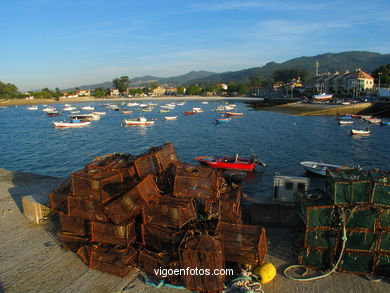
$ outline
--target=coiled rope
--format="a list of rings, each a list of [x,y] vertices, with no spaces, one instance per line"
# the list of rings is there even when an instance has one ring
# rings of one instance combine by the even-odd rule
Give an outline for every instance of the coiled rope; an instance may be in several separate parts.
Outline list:
[[[345,213],[343,209],[341,209],[342,227],[342,229],[343,233],[341,238],[342,242],[342,246],[341,249],[340,254],[336,263],[330,271],[324,274],[317,276],[306,278],[296,278],[289,275],[288,272],[290,269],[297,268],[305,268],[305,272],[301,275],[303,276],[308,272],[308,268],[306,266],[302,265],[293,265],[288,267],[284,270],[284,274],[287,278],[291,280],[304,282],[307,281],[311,281],[324,278],[330,275],[334,272],[335,272],[337,268],[341,261],[342,257],[344,253],[346,241],[347,241],[346,224],[351,217],[353,213],[354,209],[352,211],[347,221],[346,218]]]

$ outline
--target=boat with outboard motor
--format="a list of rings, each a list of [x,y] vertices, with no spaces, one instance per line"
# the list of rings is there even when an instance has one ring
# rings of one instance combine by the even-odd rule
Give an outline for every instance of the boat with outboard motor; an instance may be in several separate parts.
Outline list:
[[[230,157],[226,156],[222,157],[216,156],[200,156],[195,158],[199,163],[206,166],[210,166],[214,168],[222,169],[237,170],[250,172],[254,170],[257,164],[264,167],[268,165],[267,164],[257,159],[253,154],[249,159],[240,157],[239,157],[237,153],[234,157]]]
[[[302,165],[306,171],[317,174],[318,175],[326,176],[326,174],[327,170],[344,169],[350,169],[350,167],[346,166],[333,164],[318,162],[306,161],[300,162],[300,164],[301,165]]]

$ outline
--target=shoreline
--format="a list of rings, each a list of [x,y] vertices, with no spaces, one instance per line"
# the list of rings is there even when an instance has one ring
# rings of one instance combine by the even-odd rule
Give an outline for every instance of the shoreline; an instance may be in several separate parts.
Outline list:
[[[257,110],[264,111],[280,113],[293,115],[298,116],[333,116],[345,114],[356,114],[372,106],[372,103],[361,103],[349,105],[338,105],[316,104],[289,103],[288,104],[266,107]]]
[[[49,104],[79,103],[90,102],[121,102],[144,101],[162,101],[166,100],[189,101],[200,101],[198,100],[207,101],[237,100],[248,101],[259,101],[263,100],[262,98],[250,97],[235,97],[213,96],[189,96],[155,97],[148,97],[126,98],[101,98],[99,99],[92,96],[85,96],[87,97],[71,98],[60,98],[60,100],[56,101],[52,99],[42,99],[30,100],[20,99],[4,100],[0,100],[0,106],[21,106]]]

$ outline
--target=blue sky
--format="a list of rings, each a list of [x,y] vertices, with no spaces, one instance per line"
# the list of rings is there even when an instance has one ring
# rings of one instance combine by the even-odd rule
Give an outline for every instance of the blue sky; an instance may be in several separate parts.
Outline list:
[[[147,75],[165,77],[184,74],[192,70],[204,70],[216,72],[239,70],[263,65],[271,61],[283,62],[296,57],[355,50],[390,53],[390,9],[389,0],[352,1],[348,0],[311,1],[233,0],[229,1],[201,0],[163,0],[159,1],[135,0],[2,0],[0,8],[0,81],[13,83],[22,90],[60,87],[64,88],[107,81],[127,74],[131,78]]]

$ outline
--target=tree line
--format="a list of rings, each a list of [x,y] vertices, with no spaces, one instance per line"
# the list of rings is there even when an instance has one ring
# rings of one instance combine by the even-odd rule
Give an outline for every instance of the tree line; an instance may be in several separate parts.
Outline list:
[[[232,81],[227,83],[227,90],[220,85],[212,84],[205,82],[200,82],[195,84],[181,85],[177,88],[177,95],[220,95],[224,94],[233,95],[245,95],[249,93],[250,88],[257,87],[263,87],[267,88],[271,87],[276,83],[283,85],[288,84],[293,79],[299,78],[304,83],[312,78],[310,72],[304,69],[296,68],[290,69],[280,69],[273,72],[270,78],[264,78],[262,75],[250,76],[246,82],[238,82]],[[146,87],[140,88],[129,88],[131,80],[128,76],[124,76],[117,78],[112,81],[114,88],[118,89],[121,94],[127,94],[133,96],[148,94],[161,85],[157,82],[151,82]],[[0,99],[14,99],[25,98],[26,94],[21,93],[16,85],[9,83],[0,82]],[[374,78],[377,85],[380,77],[381,86],[390,85],[390,63],[376,68],[371,74]],[[45,88],[39,91],[31,91],[27,93],[37,99],[53,99],[58,100],[63,94],[59,88],[52,90]],[[109,89],[103,88],[97,88],[93,91],[93,95],[98,98],[104,97],[109,95]]]

